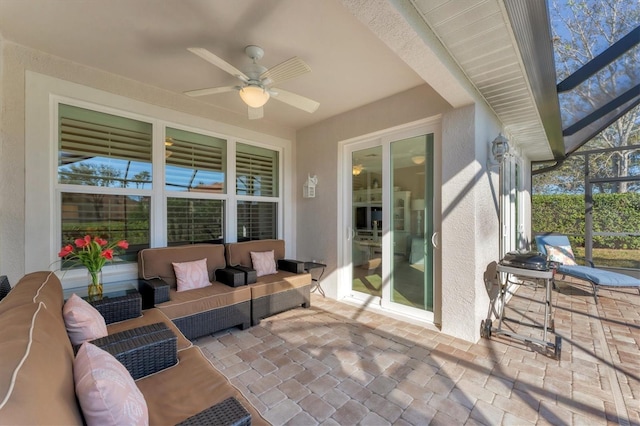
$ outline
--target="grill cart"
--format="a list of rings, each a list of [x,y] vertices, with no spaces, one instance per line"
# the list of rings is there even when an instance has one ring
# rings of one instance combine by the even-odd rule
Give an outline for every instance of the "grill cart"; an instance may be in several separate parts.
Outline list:
[[[552,287],[554,283],[554,269],[552,264],[541,254],[537,252],[516,251],[507,253],[497,266],[497,271],[504,274],[504,280],[500,284],[500,309],[498,321],[498,327],[493,327],[491,319],[483,320],[481,326],[481,336],[489,339],[493,334],[502,335],[531,344],[535,344],[553,351],[554,358],[560,359],[561,353],[561,337],[556,335],[553,343],[547,340],[549,331],[555,334],[552,301]],[[521,285],[534,280],[535,286],[544,281],[545,292],[543,336],[542,340],[535,338],[518,334],[502,328],[505,308],[505,299],[509,284]],[[516,279],[520,277],[521,281]]]

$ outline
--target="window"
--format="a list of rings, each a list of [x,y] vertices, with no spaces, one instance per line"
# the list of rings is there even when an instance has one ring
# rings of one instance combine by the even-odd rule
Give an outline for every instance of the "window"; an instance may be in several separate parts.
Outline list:
[[[271,197],[278,197],[278,152],[273,150],[238,143],[236,154],[236,190],[238,195],[249,195]]]
[[[238,201],[237,208],[238,241],[269,239],[277,239],[277,203],[262,202]]]
[[[181,192],[181,198],[171,196],[167,197],[167,245],[175,245],[201,243],[224,243],[224,200],[208,198],[213,194],[223,194],[227,191],[225,187],[226,165],[226,140],[197,133],[166,127],[165,144],[165,186],[167,192]]]
[[[167,198],[167,236],[168,246],[198,243],[224,243],[224,238],[223,230],[224,228],[224,201],[220,200],[215,200],[180,198]]]
[[[165,142],[166,180],[166,189],[170,191],[183,191],[217,193],[225,193],[226,140],[171,128],[167,128]]]
[[[65,244],[85,235],[98,235],[108,240],[125,239],[131,244],[123,259],[135,262],[138,250],[151,246],[155,228],[155,244],[172,246],[199,243],[224,243],[228,233],[237,241],[278,238],[280,151],[243,143],[231,142],[224,138],[164,125],[160,120],[130,118],[71,105],[58,103],[58,166],[57,193],[59,204],[61,244]],[[231,194],[227,191],[228,146],[235,150],[236,162],[233,166],[236,181]],[[162,154],[155,157],[162,159],[161,164],[153,164],[153,140]],[[227,223],[230,201],[235,213],[234,221]],[[227,225],[237,228],[230,233]]]
[[[61,243],[66,244],[87,234],[111,240],[126,239],[131,245],[123,257],[133,261],[138,250],[150,245],[150,197],[137,193],[137,189],[151,188],[152,177],[151,156],[151,124],[126,118],[67,105],[59,104],[59,121],[58,180],[60,191]]]
[[[239,241],[266,239],[275,239],[278,235],[277,223],[278,219],[278,203],[272,199],[278,196],[278,185],[279,155],[278,151],[238,143],[236,147],[236,194],[250,196],[251,200],[242,200],[237,202],[237,237]]]

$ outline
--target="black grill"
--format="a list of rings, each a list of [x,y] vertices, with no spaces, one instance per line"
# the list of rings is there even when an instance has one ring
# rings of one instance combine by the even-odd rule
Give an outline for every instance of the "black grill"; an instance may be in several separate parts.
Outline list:
[[[514,251],[506,253],[500,263],[501,265],[531,270],[546,271],[550,269],[550,265],[545,256],[538,252],[528,251]]]

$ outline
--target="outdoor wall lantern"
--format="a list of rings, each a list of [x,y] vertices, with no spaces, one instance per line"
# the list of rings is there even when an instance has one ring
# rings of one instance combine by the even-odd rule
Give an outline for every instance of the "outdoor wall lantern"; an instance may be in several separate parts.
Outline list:
[[[501,164],[502,162],[509,152],[509,147],[508,140],[500,133],[492,142],[491,151],[493,158],[497,164]]]

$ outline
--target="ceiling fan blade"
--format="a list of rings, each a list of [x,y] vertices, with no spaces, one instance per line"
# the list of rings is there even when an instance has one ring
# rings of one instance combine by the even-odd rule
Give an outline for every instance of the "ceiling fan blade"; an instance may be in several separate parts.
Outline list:
[[[272,94],[272,98],[288,104],[292,106],[305,111],[311,113],[315,112],[318,108],[320,104],[315,101],[297,94],[280,89],[275,89],[274,87]]]
[[[263,107],[256,108],[248,107],[248,117],[250,120],[263,118],[264,114],[264,112]]]
[[[248,77],[242,72],[227,62],[215,55],[209,51],[203,48],[188,48],[189,51],[199,56],[205,60],[234,76],[240,78],[244,80],[248,80]]]
[[[312,71],[308,64],[298,57],[293,57],[269,69],[260,75],[260,81],[269,80],[264,84],[276,84],[299,76]]]
[[[239,86],[223,86],[225,87],[220,87],[200,89],[188,91],[184,92],[185,95],[193,97],[203,96],[216,94],[228,92],[236,90],[239,90]]]

